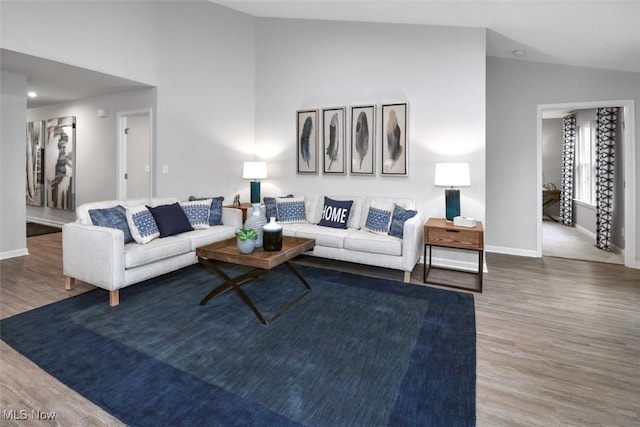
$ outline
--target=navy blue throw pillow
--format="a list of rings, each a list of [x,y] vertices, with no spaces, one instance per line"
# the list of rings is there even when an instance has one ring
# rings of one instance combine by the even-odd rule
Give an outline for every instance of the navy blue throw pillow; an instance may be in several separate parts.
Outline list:
[[[402,238],[403,236],[403,231],[404,223],[409,219],[413,217],[418,213],[414,210],[407,210],[395,204],[392,215],[391,224],[388,233],[389,235]]]
[[[92,221],[93,225],[106,227],[123,230],[124,235],[124,243],[128,243],[135,242],[130,231],[126,218],[126,211],[124,207],[120,205],[118,205],[112,208],[98,209],[90,209],[88,213]]]
[[[160,237],[166,237],[193,230],[188,218],[177,201],[176,203],[168,205],[162,205],[155,207],[151,207],[147,206],[157,224],[160,233]]]
[[[353,201],[340,201],[331,199],[325,196],[324,201],[324,205],[321,219],[318,225],[328,227],[346,229],[349,216],[353,203]]]

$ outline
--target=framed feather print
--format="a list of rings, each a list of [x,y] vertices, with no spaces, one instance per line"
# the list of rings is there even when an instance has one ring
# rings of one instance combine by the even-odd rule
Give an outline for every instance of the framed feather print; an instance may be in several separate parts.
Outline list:
[[[346,174],[346,142],[345,119],[345,107],[322,109],[323,121],[323,174]]]
[[[297,111],[297,127],[296,125],[297,132],[296,136],[297,144],[297,174],[318,174],[318,109],[314,110],[301,110]]]
[[[359,106],[351,108],[351,164],[350,173],[353,175],[374,175],[375,171],[375,106],[370,105],[368,106]]]
[[[407,121],[408,111],[406,102],[399,104],[388,104],[382,105],[382,134],[381,175],[396,176],[404,176],[408,175],[408,152]]]

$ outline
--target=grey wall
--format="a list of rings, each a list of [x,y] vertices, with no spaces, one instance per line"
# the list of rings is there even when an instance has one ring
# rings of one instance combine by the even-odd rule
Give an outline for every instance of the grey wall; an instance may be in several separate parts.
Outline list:
[[[25,76],[5,72],[1,72],[0,79],[0,93],[2,101],[0,107],[0,194],[1,198],[0,209],[0,259],[23,255],[27,255],[25,213],[26,205],[25,201],[26,177],[25,173],[26,111],[26,100],[27,80]]]
[[[640,124],[640,112],[637,107],[640,101],[640,74],[495,58],[489,57],[487,61],[487,247],[492,251],[535,256],[537,239],[536,208],[537,201],[536,142],[537,106],[543,104],[552,104],[632,99],[636,102],[635,121]],[[640,245],[640,221],[637,214],[635,219],[636,239],[636,265],[640,266],[638,245]],[[637,172],[640,162],[640,150],[636,150],[635,158],[632,162]],[[640,212],[640,197],[636,186],[636,212]],[[638,135],[636,134],[634,144],[638,146]]]

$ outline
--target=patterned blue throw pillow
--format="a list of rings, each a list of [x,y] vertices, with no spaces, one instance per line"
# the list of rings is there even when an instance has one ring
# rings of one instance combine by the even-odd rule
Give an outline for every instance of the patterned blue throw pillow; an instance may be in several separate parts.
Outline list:
[[[89,210],[89,215],[93,224],[99,226],[107,227],[122,230],[124,234],[124,243],[129,243],[134,242],[134,240],[127,223],[126,215],[126,211],[124,207],[119,205],[112,208],[98,209],[93,209]]]
[[[334,200],[325,196],[324,199],[324,203],[321,220],[319,221],[318,225],[328,227],[346,229],[350,213],[353,203],[351,200],[343,201]]]
[[[392,213],[390,207],[378,205],[374,203],[372,203],[368,211],[365,226],[364,228],[368,231],[378,234],[385,234],[389,231],[389,227]]]
[[[201,200],[185,202],[180,202],[181,207],[187,216],[191,225],[195,229],[206,229],[210,227],[209,221],[212,201],[211,199],[204,199],[206,200]]]
[[[126,209],[126,216],[130,231],[135,241],[141,244],[145,244],[160,236],[159,230],[153,216],[146,206],[142,205],[140,206],[132,207]]]
[[[265,207],[265,216],[268,221],[271,217],[275,217],[277,221],[277,215],[276,198],[274,197],[264,197],[263,200]]]
[[[278,221],[289,223],[306,222],[305,202],[304,198],[277,198],[276,203],[277,217]]]
[[[218,225],[222,225],[222,205],[224,198],[223,196],[212,197],[212,202],[210,208],[209,225],[213,226]]]
[[[408,210],[401,207],[395,204],[391,220],[391,223],[388,234],[392,236],[403,238],[403,231],[404,223],[409,219],[413,217],[418,213],[414,210]]]

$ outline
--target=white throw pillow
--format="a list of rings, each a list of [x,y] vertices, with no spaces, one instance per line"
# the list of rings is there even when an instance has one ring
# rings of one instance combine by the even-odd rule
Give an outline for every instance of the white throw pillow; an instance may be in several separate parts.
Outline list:
[[[384,235],[388,233],[393,210],[393,205],[389,203],[380,202],[373,199],[369,205],[364,229],[373,233]]]
[[[159,237],[160,233],[154,218],[150,211],[149,211],[145,205],[139,205],[141,206],[131,207],[126,209],[126,217],[132,236],[137,243],[145,244]]]
[[[212,199],[207,199],[194,201],[180,202],[181,207],[187,216],[193,229],[205,229],[210,228],[209,220],[210,216]]]

